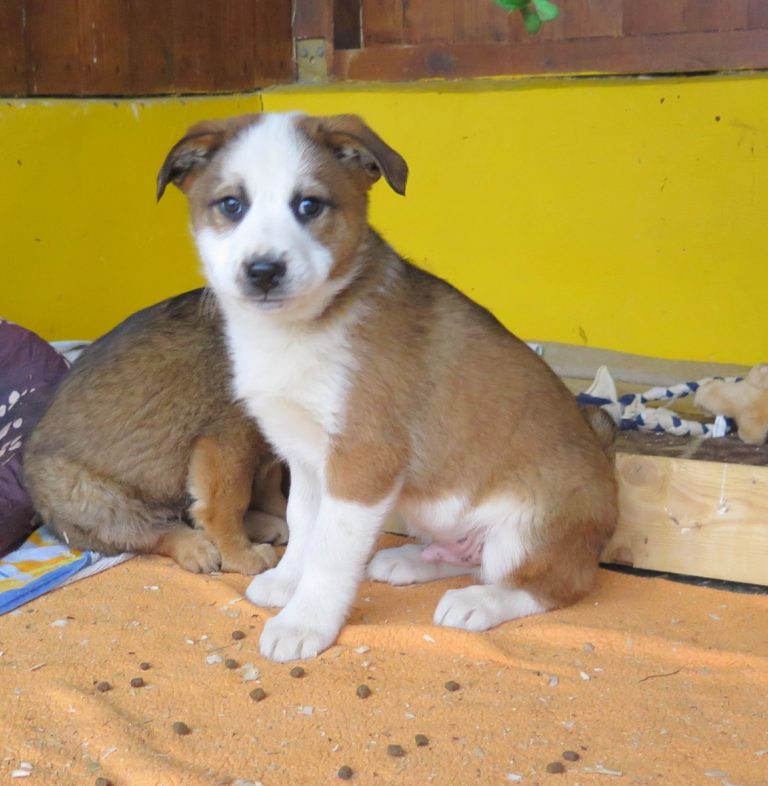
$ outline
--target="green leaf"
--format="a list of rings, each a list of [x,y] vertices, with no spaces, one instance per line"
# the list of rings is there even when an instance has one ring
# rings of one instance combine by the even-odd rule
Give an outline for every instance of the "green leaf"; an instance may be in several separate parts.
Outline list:
[[[556,5],[548,0],[532,0],[533,4],[540,19],[544,22],[552,21],[558,17],[558,9]]]
[[[530,0],[495,0],[496,4],[508,11],[514,11],[519,10],[529,4]]]
[[[523,7],[521,10],[526,30],[529,34],[537,34],[541,27],[541,20],[536,11],[528,7]]]

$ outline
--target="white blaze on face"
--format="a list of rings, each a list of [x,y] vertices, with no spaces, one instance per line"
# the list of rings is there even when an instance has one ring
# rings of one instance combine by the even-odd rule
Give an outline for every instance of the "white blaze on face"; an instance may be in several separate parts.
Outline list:
[[[245,199],[247,210],[243,218],[226,229],[203,226],[197,229],[196,240],[206,276],[212,286],[220,295],[240,299],[246,296],[241,286],[243,265],[255,257],[268,256],[282,259],[287,267],[279,291],[274,293],[275,299],[288,307],[301,304],[306,308],[308,300],[325,300],[326,285],[333,263],[332,253],[295,217],[292,206],[298,196],[326,197],[326,188],[313,176],[312,153],[309,143],[295,127],[296,114],[264,115],[260,121],[237,136],[221,154],[220,175],[215,186],[218,190],[212,199],[230,195]]]

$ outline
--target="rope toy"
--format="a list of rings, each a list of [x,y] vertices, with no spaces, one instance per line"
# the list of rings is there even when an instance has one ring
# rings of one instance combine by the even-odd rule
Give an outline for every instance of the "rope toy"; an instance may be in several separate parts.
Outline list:
[[[683,418],[673,411],[665,407],[646,405],[651,402],[676,400],[696,393],[699,387],[715,378],[709,378],[694,382],[687,382],[667,387],[654,387],[642,393],[630,393],[618,397],[614,380],[604,365],[598,369],[594,382],[584,393],[578,394],[577,399],[580,404],[590,404],[599,406],[609,414],[622,430],[639,430],[655,433],[667,433],[679,436],[694,436],[704,438],[722,437],[733,430],[733,420],[718,414],[713,423],[704,423]],[[723,380],[727,382],[741,381],[737,376]]]

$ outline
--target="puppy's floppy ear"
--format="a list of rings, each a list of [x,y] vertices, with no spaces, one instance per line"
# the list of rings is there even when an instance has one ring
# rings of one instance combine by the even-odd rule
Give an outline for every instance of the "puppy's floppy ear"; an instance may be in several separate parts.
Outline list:
[[[312,136],[320,136],[321,141],[330,148],[339,159],[346,164],[359,167],[370,180],[371,185],[382,175],[393,190],[400,195],[404,195],[408,174],[408,167],[405,161],[395,150],[390,147],[356,115],[337,115],[311,119],[315,124],[315,128],[310,131]]]
[[[196,176],[222,146],[244,128],[257,122],[260,116],[255,114],[249,114],[225,120],[215,120],[203,121],[192,126],[181,140],[176,143],[168,154],[157,176],[157,196],[158,202],[163,195],[167,186],[171,182],[182,190],[186,192]]]

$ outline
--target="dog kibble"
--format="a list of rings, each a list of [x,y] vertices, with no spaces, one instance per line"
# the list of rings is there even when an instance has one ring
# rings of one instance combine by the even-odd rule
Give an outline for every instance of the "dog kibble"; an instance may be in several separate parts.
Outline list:
[[[576,752],[571,750],[567,750],[562,753],[562,758],[568,761],[574,762],[580,760],[580,755]]]
[[[96,690],[100,692],[106,692],[110,690],[112,686],[109,682],[105,681],[99,681],[96,686]]]
[[[446,682],[444,686],[446,690],[453,692],[460,690],[460,684],[456,682],[451,680]]]
[[[239,668],[239,663],[234,659],[230,658],[223,661],[226,668],[231,670]]]
[[[244,639],[246,636],[245,632],[241,630],[236,630],[231,633],[232,640],[233,639],[237,641]]]
[[[143,671],[149,670],[151,668],[151,664],[147,662],[143,662],[139,664],[139,669]]]
[[[289,673],[291,677],[296,678],[300,678],[304,677],[306,672],[304,668],[300,666],[295,666],[297,667],[292,668]]]
[[[354,773],[351,767],[344,765],[338,770],[337,774],[340,779],[345,780],[350,780]]]
[[[549,763],[546,767],[546,771],[551,774],[558,774],[565,773],[566,769],[562,762],[557,761]]]
[[[427,736],[423,734],[415,734],[415,742],[418,747],[424,747],[429,745],[429,740]]]
[[[140,688],[145,686],[145,681],[140,677],[136,677],[131,679],[130,683],[131,687],[136,688]]]
[[[405,751],[401,745],[397,744],[391,744],[387,746],[387,752],[389,756],[396,757],[401,757],[405,756]]]
[[[181,721],[174,722],[172,727],[174,732],[179,735],[190,735],[191,731],[190,727],[185,723]]]
[[[362,684],[357,687],[356,692],[357,696],[362,699],[367,699],[371,694],[371,690],[366,684]]]
[[[250,698],[255,701],[259,702],[265,699],[267,695],[263,688],[254,688],[249,694]]]

